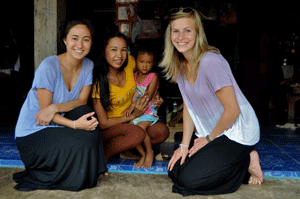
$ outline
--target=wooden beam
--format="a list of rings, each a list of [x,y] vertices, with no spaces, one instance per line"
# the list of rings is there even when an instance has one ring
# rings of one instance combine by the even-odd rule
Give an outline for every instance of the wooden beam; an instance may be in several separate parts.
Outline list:
[[[40,64],[42,60],[49,56],[57,55],[58,43],[58,28],[61,23],[66,19],[66,0],[34,0],[34,59],[35,71]]]

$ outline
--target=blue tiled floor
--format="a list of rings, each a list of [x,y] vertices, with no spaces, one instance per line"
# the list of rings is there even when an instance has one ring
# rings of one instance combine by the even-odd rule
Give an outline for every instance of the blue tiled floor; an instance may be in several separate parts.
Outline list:
[[[261,127],[261,141],[257,144],[256,149],[259,153],[261,166],[264,173],[264,178],[281,178],[300,179],[300,128],[295,131],[291,131],[284,129],[280,129],[273,127]],[[151,169],[138,169],[133,166],[134,160],[126,160],[118,158],[112,158],[108,163],[109,172],[136,173],[161,174],[167,174],[167,161],[155,161]],[[0,136],[0,167],[24,167],[13,137],[9,134]],[[163,146],[161,150],[169,150],[164,152],[170,153],[173,149],[173,145],[169,143]]]
[[[109,172],[113,172],[130,173],[138,173],[157,174],[166,174],[167,172],[167,166],[168,162],[166,161],[155,161],[150,169],[146,169],[140,168],[138,169],[133,166],[133,165],[136,161],[135,160],[131,160],[119,159],[119,161],[117,162],[113,162],[109,161],[108,166],[108,168]]]
[[[296,131],[271,127],[261,127],[261,138],[259,143],[257,144],[256,149],[259,153],[261,166],[264,173],[264,177],[266,178],[270,177],[275,178],[295,178],[300,179],[300,129],[296,129]]]

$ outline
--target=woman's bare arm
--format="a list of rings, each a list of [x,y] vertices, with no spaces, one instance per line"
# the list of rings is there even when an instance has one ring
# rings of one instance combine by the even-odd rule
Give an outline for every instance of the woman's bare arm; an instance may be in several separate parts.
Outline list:
[[[94,98],[93,100],[94,108],[97,114],[101,130],[102,129],[106,129],[115,125],[120,124],[131,121],[132,120],[138,117],[143,113],[145,112],[148,106],[148,100],[146,97],[142,97],[137,100],[133,111],[132,114],[127,117],[128,116],[124,115],[119,117],[108,117],[108,114],[103,107],[99,98]]]

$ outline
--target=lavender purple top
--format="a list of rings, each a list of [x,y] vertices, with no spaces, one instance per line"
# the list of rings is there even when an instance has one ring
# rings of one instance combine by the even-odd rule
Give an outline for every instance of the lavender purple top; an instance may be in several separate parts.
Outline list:
[[[201,59],[197,78],[194,84],[190,84],[186,79],[179,74],[177,81],[182,96],[191,117],[197,130],[196,135],[198,137],[204,137],[212,132],[220,119],[224,109],[217,96],[215,91],[227,86],[233,86],[235,93],[241,112],[232,127],[222,133],[221,135],[225,135],[230,139],[244,145],[254,145],[259,141],[260,133],[259,123],[255,113],[252,107],[241,91],[234,78],[229,65],[222,55],[214,53],[208,52]]]

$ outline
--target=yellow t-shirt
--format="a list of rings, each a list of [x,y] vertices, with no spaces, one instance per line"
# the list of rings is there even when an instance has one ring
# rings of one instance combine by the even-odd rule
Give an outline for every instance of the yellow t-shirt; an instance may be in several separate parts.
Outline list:
[[[119,87],[109,83],[110,89],[110,99],[112,103],[112,108],[110,112],[108,112],[108,117],[118,117],[123,116],[122,112],[128,108],[130,106],[132,98],[135,92],[136,84],[134,78],[135,61],[133,57],[134,56],[128,55],[128,63],[124,70],[125,70],[126,78],[126,82],[124,86],[123,87]],[[100,96],[97,91],[97,94],[94,86],[92,94],[92,98],[100,98]]]

